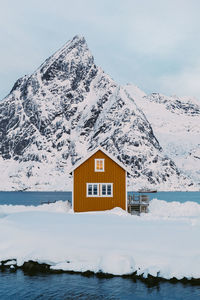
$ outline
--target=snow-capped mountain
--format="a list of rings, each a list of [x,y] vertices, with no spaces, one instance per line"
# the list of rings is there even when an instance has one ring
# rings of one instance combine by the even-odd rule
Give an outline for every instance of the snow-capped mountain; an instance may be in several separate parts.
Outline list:
[[[193,182],[200,183],[200,102],[193,98],[172,96],[170,97],[157,93],[147,95],[134,85],[126,85],[125,89],[130,97],[134,99],[134,103],[143,111],[151,125],[154,133],[163,149],[164,153],[173,159],[173,160],[181,171],[190,176],[193,180]]]
[[[154,187],[164,190],[177,189],[188,189],[195,188],[191,180],[183,176],[173,161],[163,151],[146,117],[127,90],[116,83],[99,67],[95,65],[94,60],[83,37],[76,36],[49,58],[31,75],[19,79],[15,84],[9,95],[0,102],[0,163],[1,171],[0,190],[21,189],[44,190],[68,190],[71,186],[69,171],[73,164],[99,145],[103,147],[132,169],[132,175],[129,180],[129,189],[136,189],[143,186]]]

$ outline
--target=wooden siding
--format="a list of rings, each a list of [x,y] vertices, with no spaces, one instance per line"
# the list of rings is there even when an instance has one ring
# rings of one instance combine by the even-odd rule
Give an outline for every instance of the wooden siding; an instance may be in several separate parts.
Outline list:
[[[98,211],[111,209],[115,207],[120,207],[125,210],[126,208],[126,171],[105,154],[100,150],[94,154],[74,171],[73,192],[74,203],[73,207],[75,212],[94,211]],[[113,197],[87,197],[86,189],[87,183],[113,183]],[[101,158],[105,159],[105,167],[104,172],[95,172],[95,158]]]

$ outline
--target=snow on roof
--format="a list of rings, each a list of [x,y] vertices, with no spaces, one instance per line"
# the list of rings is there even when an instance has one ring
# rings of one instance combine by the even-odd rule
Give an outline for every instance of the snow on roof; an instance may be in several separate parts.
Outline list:
[[[85,157],[77,162],[74,166],[70,171],[69,173],[71,174],[72,172],[87,160],[98,151],[100,150],[101,151],[105,154],[110,158],[123,169],[128,173],[131,174],[131,170],[128,168],[115,157],[110,153],[100,146],[96,148],[93,151],[89,152],[89,154]]]

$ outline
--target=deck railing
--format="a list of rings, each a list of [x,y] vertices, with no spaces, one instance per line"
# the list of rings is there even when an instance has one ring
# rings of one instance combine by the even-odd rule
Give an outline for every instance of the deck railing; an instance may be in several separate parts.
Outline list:
[[[128,212],[132,214],[135,214],[140,215],[140,213],[147,213],[148,211],[149,202],[149,198],[148,195],[141,195],[143,194],[135,195],[133,194],[128,196]]]

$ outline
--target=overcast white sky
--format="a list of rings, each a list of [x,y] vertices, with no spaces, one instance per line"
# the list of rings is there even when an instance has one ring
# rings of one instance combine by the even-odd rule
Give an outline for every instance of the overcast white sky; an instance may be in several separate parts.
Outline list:
[[[7,95],[16,80],[26,74],[30,74],[48,57],[75,35],[80,34],[85,36],[89,47],[95,58],[96,63],[100,66],[120,84],[131,83],[135,84],[148,93],[159,92],[168,95],[185,95],[195,96],[200,100],[200,0],[194,0],[69,0],[0,0],[0,99]]]

